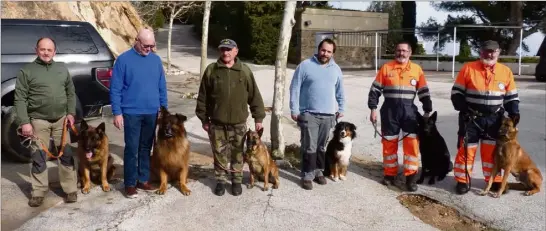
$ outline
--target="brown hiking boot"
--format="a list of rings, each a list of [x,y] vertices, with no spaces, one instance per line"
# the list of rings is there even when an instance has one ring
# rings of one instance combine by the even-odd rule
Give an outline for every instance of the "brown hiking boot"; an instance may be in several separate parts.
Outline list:
[[[312,190],[313,186],[313,184],[311,180],[302,180],[302,188],[306,189],[307,190]]]
[[[31,197],[28,203],[29,206],[32,207],[38,207],[42,205],[44,200],[44,197]]]
[[[141,189],[147,191],[153,191],[157,189],[147,182],[141,183],[140,182],[138,183],[137,184],[136,188]]]
[[[137,196],[137,192],[136,187],[126,187],[126,196],[129,198],[136,198]]]
[[[317,177],[314,179],[318,184],[323,185],[327,184],[327,182],[324,176],[321,176]]]
[[[73,193],[68,193],[66,197],[66,203],[72,203],[77,202],[77,192],[71,192]]]

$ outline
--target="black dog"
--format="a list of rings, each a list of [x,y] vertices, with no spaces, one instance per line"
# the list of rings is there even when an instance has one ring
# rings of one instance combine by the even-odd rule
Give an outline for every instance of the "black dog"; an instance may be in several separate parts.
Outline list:
[[[416,184],[422,184],[426,175],[430,177],[428,184],[435,184],[435,176],[439,182],[444,179],[448,173],[453,170],[453,163],[451,162],[450,155],[446,142],[437,129],[436,125],[437,115],[436,111],[429,117],[424,117],[417,111],[418,123],[418,128],[419,148],[421,153],[422,169],[422,173]]]
[[[333,132],[333,138],[328,143],[325,155],[325,168],[323,172],[325,177],[330,177],[333,181],[342,180],[346,180],[347,175],[347,171],[352,153],[353,140],[356,138],[356,127],[353,123],[347,122],[341,122],[337,123]]]

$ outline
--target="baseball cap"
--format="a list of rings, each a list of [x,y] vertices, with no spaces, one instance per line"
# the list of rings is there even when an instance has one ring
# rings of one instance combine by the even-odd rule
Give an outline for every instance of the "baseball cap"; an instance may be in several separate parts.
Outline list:
[[[499,45],[496,41],[490,40],[486,40],[488,41],[483,42],[481,48],[481,49],[486,50],[494,50],[499,49],[500,46]]]
[[[218,48],[227,48],[231,49],[237,47],[237,45],[235,41],[230,39],[224,39],[220,42],[220,46],[219,44]]]

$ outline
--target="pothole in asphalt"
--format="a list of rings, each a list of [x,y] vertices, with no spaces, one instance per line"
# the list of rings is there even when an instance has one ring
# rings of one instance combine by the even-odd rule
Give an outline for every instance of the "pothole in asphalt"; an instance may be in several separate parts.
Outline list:
[[[496,231],[497,229],[492,228],[483,223],[463,215],[455,209],[445,205],[436,200],[423,195],[415,194],[404,194],[397,197],[401,204],[405,206],[409,211],[423,222],[441,230],[450,231]]]

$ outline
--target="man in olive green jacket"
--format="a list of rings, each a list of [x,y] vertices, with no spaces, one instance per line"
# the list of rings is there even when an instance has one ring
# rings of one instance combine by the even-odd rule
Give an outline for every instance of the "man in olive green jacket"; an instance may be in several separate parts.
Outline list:
[[[241,184],[243,176],[242,169],[244,164],[243,159],[244,136],[247,130],[246,124],[249,106],[255,122],[255,130],[263,129],[262,122],[265,117],[265,112],[263,100],[251,70],[236,57],[238,52],[237,44],[232,40],[226,39],[221,41],[219,47],[221,56],[216,62],[208,65],[202,77],[196,105],[196,114],[203,124],[203,129],[208,132],[214,156],[215,173],[218,183],[213,193],[221,197],[225,192],[226,176],[228,163],[231,162],[231,167],[229,171],[233,172],[232,187],[232,194],[238,197],[242,192]]]
[[[42,148],[40,142],[49,149],[50,139],[52,135],[56,147],[60,147],[64,121],[67,119],[68,125],[74,124],[74,118],[76,107],[75,89],[67,68],[61,63],[53,61],[56,51],[56,44],[51,38],[40,38],[37,43],[36,50],[37,58],[31,63],[24,66],[17,75],[14,104],[16,115],[21,128],[22,135],[26,137],[33,137],[38,138],[39,142],[33,142],[31,148],[31,157],[32,161],[30,175],[32,187],[32,195],[28,204],[32,207],[41,206],[48,191],[47,155]],[[67,193],[66,202],[72,203],[77,201],[77,176],[72,153],[69,145],[66,145],[63,154],[58,160],[59,177],[63,191]]]

